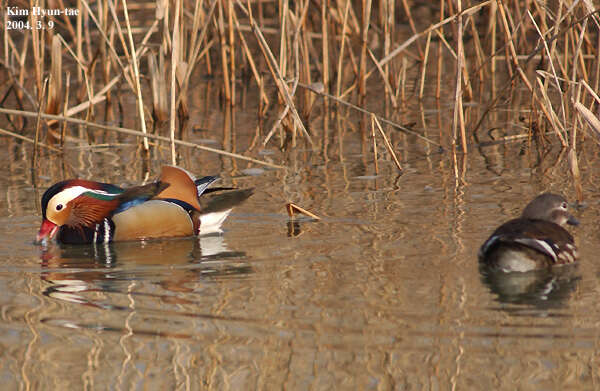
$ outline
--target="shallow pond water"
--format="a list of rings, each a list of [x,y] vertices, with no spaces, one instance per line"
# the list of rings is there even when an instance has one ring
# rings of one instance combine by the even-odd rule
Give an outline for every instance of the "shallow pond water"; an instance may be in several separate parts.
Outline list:
[[[582,224],[573,230],[582,252],[580,265],[551,272],[505,276],[487,276],[479,271],[476,255],[478,248],[497,224],[518,214],[526,202],[540,192],[550,190],[574,197],[565,156],[555,147],[541,155],[524,142],[474,149],[465,159],[459,155],[457,178],[450,153],[422,153],[426,149],[417,139],[402,143],[404,172],[400,176],[389,159],[381,162],[375,176],[369,145],[353,132],[344,147],[344,158],[325,160],[306,151],[287,154],[266,150],[258,157],[284,160],[292,169],[285,171],[258,167],[194,151],[182,151],[181,165],[200,175],[222,173],[222,184],[255,188],[255,194],[229,217],[222,236],[110,244],[106,246],[41,247],[32,243],[40,222],[39,198],[48,185],[72,175],[129,185],[155,176],[162,162],[158,159],[145,169],[136,159],[135,146],[103,150],[72,149],[63,159],[43,157],[35,177],[30,173],[30,150],[5,139],[0,184],[0,310],[0,373],[5,389],[399,389],[596,389],[599,382],[598,359],[600,332],[598,243],[597,146],[580,156],[586,198],[584,207],[575,211]],[[290,200],[322,217],[322,221],[289,221],[284,206]]]

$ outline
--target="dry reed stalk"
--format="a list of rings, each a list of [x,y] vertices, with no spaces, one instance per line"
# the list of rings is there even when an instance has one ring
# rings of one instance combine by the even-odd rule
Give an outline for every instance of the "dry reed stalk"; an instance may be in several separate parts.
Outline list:
[[[561,105],[562,109],[561,112],[563,116],[563,123],[566,123],[566,117],[565,102],[563,97],[564,95],[559,82],[557,74],[555,69],[554,64],[553,58],[544,35],[540,30],[531,13],[527,9],[527,15],[528,15],[538,34],[539,35],[548,56],[549,63],[551,68],[557,90],[559,91],[559,95],[561,98]]]
[[[576,150],[577,142],[577,127],[579,118],[575,118],[571,132],[570,146],[568,157],[569,167],[573,180],[578,202],[580,204],[583,200],[583,189],[581,181],[581,177],[579,168],[578,163]],[[577,102],[581,99],[582,86],[583,85],[579,84],[574,95],[574,101]]]
[[[289,111],[290,107],[290,106],[286,105],[280,114],[275,122],[272,126],[270,131],[265,138],[265,139],[262,144],[264,148],[266,145],[277,129],[279,129],[281,123]],[[297,78],[293,87],[292,95],[295,94],[298,82]],[[295,147],[295,140],[293,140],[293,144]]]
[[[169,134],[170,138],[171,154],[171,163],[176,166],[175,135],[175,130],[176,92],[176,71],[179,55],[180,45],[180,30],[179,26],[180,10],[180,0],[176,0],[175,7],[175,11],[171,51],[171,79],[170,104],[171,102],[170,111],[170,130]]]
[[[483,48],[479,37],[479,33],[476,27],[476,22],[472,14],[467,16],[471,30],[472,35],[474,44],[474,50],[476,57],[476,68],[478,72],[480,82],[484,81],[483,65],[484,63],[485,53]],[[472,97],[473,93],[469,90],[469,96]],[[472,85],[469,82],[468,86]]]
[[[452,127],[453,131],[453,139],[452,143],[454,144],[457,137],[457,128],[460,128],[461,142],[462,144],[463,154],[468,152],[467,148],[466,133],[464,121],[464,110],[462,102],[462,79],[464,58],[463,27],[463,19],[461,15],[457,20],[457,64],[456,66],[457,70],[455,92],[455,97],[454,114]],[[457,0],[457,11],[460,15],[462,11],[462,0]]]
[[[380,66],[383,66],[396,57],[400,53],[421,37],[426,36],[430,31],[434,31],[439,29],[443,26],[455,20],[460,16],[467,16],[473,14],[482,8],[492,4],[494,0],[487,0],[463,10],[460,14],[456,14],[448,17],[437,23],[430,26],[424,30],[412,36],[407,40],[393,50],[389,54],[379,61]],[[368,77],[373,73],[374,69],[373,69],[368,72],[367,77]]]
[[[188,57],[188,64],[184,78],[180,85],[180,90],[179,99],[187,95],[188,88],[190,84],[189,80],[194,69],[198,61],[205,55],[207,56],[207,73],[211,74],[209,51],[208,49],[212,46],[212,41],[208,42],[205,42],[207,33],[210,23],[206,22],[212,19],[219,0],[213,0],[207,14],[204,14],[201,3],[196,1],[196,6],[192,34],[191,53]],[[198,30],[199,25],[203,25],[202,30],[198,35]]]
[[[581,177],[577,159],[577,155],[574,147],[569,148],[567,159],[569,165],[569,169],[573,179],[578,203],[581,203],[583,200],[583,189],[581,181]]]
[[[348,17],[351,0],[346,0],[345,5],[344,15],[342,28],[341,39],[341,44],[337,67],[336,95],[336,96],[341,98],[341,88],[343,72],[342,71],[342,66],[344,58],[344,53],[346,40],[346,36],[348,27]]]
[[[308,12],[308,7],[310,2],[305,0],[295,3],[294,12],[289,12],[290,22],[294,30],[291,36],[294,64],[294,78],[299,81],[303,79],[306,84],[311,84],[310,63],[311,65],[308,38],[304,32],[306,29],[306,16]],[[303,118],[308,122],[314,101],[314,96],[310,92],[305,90],[302,110]],[[301,53],[302,51],[302,58],[305,60],[300,64]]]
[[[565,130],[562,124],[558,118],[552,107],[551,101],[548,95],[547,91],[542,82],[540,78],[536,79],[544,100],[544,102],[540,102],[545,109],[544,113],[548,112],[547,118],[553,127],[556,134],[560,140],[563,147],[567,147],[568,145],[567,141],[562,134]]]
[[[9,64],[9,37],[10,37],[8,33],[5,28],[5,30],[3,35],[4,59],[4,64],[7,68]],[[3,17],[3,26],[7,26],[8,22],[8,15],[7,11],[2,13]]]
[[[588,124],[590,128],[594,131],[597,137],[600,138],[600,120],[587,108],[580,102],[575,102],[575,108],[579,113]]]
[[[62,19],[64,23],[72,38],[75,39],[76,37],[76,33],[72,23],[69,16],[65,14],[63,14],[63,18]],[[58,8],[63,10],[67,8],[64,3],[63,0],[58,0]]]
[[[43,34],[43,31],[33,27],[31,30],[33,54],[34,65],[34,74],[36,82],[36,91],[39,97],[42,91],[42,83],[44,71],[45,58],[44,57],[44,44],[43,37],[40,37],[40,34]],[[30,12],[29,14],[31,26],[36,26],[37,24],[38,17],[36,13]],[[38,1],[30,0],[30,9],[39,5]]]
[[[323,92],[313,86],[306,85],[302,83],[298,83],[299,87],[306,88],[323,97],[333,100],[334,102],[342,104],[362,113],[370,115],[375,115],[379,121],[391,126],[403,132],[417,137],[430,144],[435,145],[441,148],[440,144],[414,131],[375,114],[373,112],[348,102],[329,94]]]
[[[589,85],[585,80],[581,80],[580,82],[586,89],[598,104],[600,104],[600,97],[596,94],[595,90],[591,87]]]
[[[472,96],[472,89],[470,80],[468,74],[468,70],[466,64],[466,59],[464,55],[464,42],[463,44],[463,59],[462,63],[463,69],[462,73],[463,83],[464,84],[463,89],[463,95],[466,95],[469,100]],[[445,38],[441,33],[440,30],[435,30],[435,32],[438,36],[440,40],[445,46],[456,61],[457,58],[457,54]],[[464,29],[463,31],[463,37],[464,35]]]
[[[415,25],[412,15],[410,11],[410,7],[408,5],[407,0],[402,0],[402,4],[406,15],[409,21],[409,25],[414,35],[417,35],[417,31]],[[423,57],[423,51],[422,49],[419,41],[417,41],[417,46],[420,58],[422,59]]]
[[[580,121],[580,117],[576,116],[574,119],[572,129],[570,133],[571,138],[570,141],[570,145],[573,150],[576,150],[577,146],[576,141],[577,141],[577,137],[578,125]],[[580,101],[582,92],[582,85],[578,83],[577,87],[574,92],[573,97],[574,98],[572,102],[576,102]]]
[[[279,23],[280,27],[279,46],[279,69],[282,76],[288,75],[287,68],[288,60],[287,62],[288,46],[288,24],[289,2],[285,0],[279,0]]]
[[[142,129],[142,133],[147,134],[145,118],[142,95],[141,92],[141,86],[139,72],[137,62],[137,57],[135,47],[133,40],[127,7],[127,0],[122,0],[125,19],[130,47],[131,53],[131,64],[134,74],[133,76],[137,98],[136,103],[137,103],[140,125]],[[144,151],[149,152],[148,138],[143,138],[143,145]]]
[[[85,41],[85,47],[87,52],[86,54],[87,58],[86,59],[86,63],[89,64],[93,62],[94,56],[92,51],[93,47],[92,42],[90,30],[90,25],[89,20],[94,17],[94,13],[87,10],[83,10],[84,16],[84,22],[83,37]]]
[[[429,32],[427,36],[427,39],[425,49],[421,73],[421,78],[419,92],[418,97],[419,95],[419,100],[423,98],[425,79],[426,73],[429,54],[429,51],[431,39],[431,32]]]
[[[582,80],[585,81],[588,77],[585,66],[582,56],[582,47],[584,40],[585,35],[584,34],[587,28],[588,19],[585,19],[583,23],[579,37],[577,41],[577,46],[575,52],[575,58],[580,59],[580,64],[583,75],[582,76]],[[580,100],[582,85],[580,82],[577,86],[576,95],[572,93],[572,103]],[[572,72],[571,79],[571,83],[575,84],[577,79],[577,62],[575,61]],[[573,132],[576,133],[577,127],[577,121],[575,121],[574,126]],[[572,140],[571,145],[575,148],[574,140]]]
[[[63,112],[63,116],[67,116],[67,110],[69,102],[70,84],[70,74],[68,71],[66,74],[66,84],[64,97]],[[66,130],[67,122],[63,122],[61,129],[60,140],[60,144],[61,150],[64,146],[64,141],[66,137]]]
[[[441,90],[442,68],[442,42],[438,42],[437,59],[437,73],[436,77],[437,81],[436,86],[436,91],[435,95],[436,99],[440,99],[441,95]],[[440,0],[440,21],[444,20],[445,4],[445,0]],[[444,37],[443,31],[440,27],[438,35]]]
[[[377,144],[375,134],[375,119],[373,115],[371,115],[371,131],[373,142],[374,163],[376,176],[377,175],[379,174],[378,163],[378,157]]]
[[[247,9],[237,0],[237,4],[248,17],[254,33],[257,39],[262,52],[266,60],[280,93],[283,97],[286,103],[290,108],[294,122],[301,130],[303,134],[308,140],[310,144],[314,147],[314,144],[303,123],[297,111],[285,82],[282,77],[275,59],[260,29],[252,16],[250,5],[249,3]]]
[[[170,138],[152,134],[145,133],[136,130],[119,127],[100,124],[87,121],[75,118],[40,113],[40,117],[46,119],[51,119],[61,121],[65,121],[83,126],[101,129],[138,137],[151,139],[160,141],[170,143]],[[199,149],[205,151],[251,162],[262,165],[280,169],[286,169],[286,167],[279,165],[255,159],[241,155],[217,149],[186,141],[175,139],[175,144]],[[15,115],[19,115],[27,117],[37,117],[38,113],[28,111],[8,109],[0,107],[0,113]]]
[[[362,0],[362,8],[361,31],[361,42],[359,70],[358,91],[361,104],[366,97],[367,65],[368,32],[370,24],[371,0]],[[382,65],[378,61],[377,66],[378,71]]]
[[[262,103],[268,106],[269,104],[269,100],[264,90],[263,80],[262,79],[256,65],[246,41],[239,27],[239,22],[237,16],[234,9],[232,9],[234,23],[238,32],[240,41],[242,45],[242,48],[251,70],[254,78],[259,88],[259,95]]]
[[[194,14],[192,20],[192,27],[190,33],[189,50],[190,48],[188,59],[191,59],[194,55],[194,50],[199,50],[197,47],[197,42],[200,38],[198,34],[200,28],[203,10],[202,6],[203,5],[196,1],[196,5],[194,9]]]
[[[94,95],[93,93],[89,75],[89,68],[84,65],[81,61],[75,54],[64,40],[60,34],[55,35],[59,39],[66,48],[77,63],[78,63],[79,67],[83,72],[83,80],[85,81],[85,85],[86,91],[88,95],[88,100],[91,101]],[[87,116],[90,117],[92,108],[92,104],[87,107],[88,111]]]
[[[527,130],[529,131],[526,133],[515,135],[501,137],[497,138],[492,141],[479,142],[471,145],[476,148],[495,146],[502,144],[507,144],[521,141],[524,139],[531,139],[531,131]],[[545,132],[540,135],[544,137],[554,134],[554,131],[548,131],[550,132]]]
[[[559,0],[556,14],[554,18],[554,24],[553,31],[556,31],[558,35],[560,30],[560,25],[563,20],[563,9],[567,7],[563,0]],[[557,50],[557,46],[558,40],[553,40],[551,43],[550,55],[549,60],[556,58],[558,63],[562,66],[562,63],[560,62],[559,55],[555,54]],[[563,41],[565,45],[563,49],[566,55],[568,48],[567,50],[568,41],[567,36],[568,30],[564,30],[564,37]],[[564,71],[562,76],[565,76]]]
[[[98,43],[100,54],[100,64],[103,84],[106,84],[110,79],[111,61],[109,61],[109,55],[107,51],[107,47],[106,42],[110,42],[110,38],[107,37],[107,40]],[[108,31],[108,23],[109,25],[108,12],[109,14],[107,1],[99,2],[97,9],[99,14],[98,18],[101,24],[100,31]],[[107,107],[110,103],[110,95],[107,95]],[[105,114],[106,116],[108,113],[108,106]]]
[[[236,72],[235,49],[236,45],[235,40],[235,33],[233,23],[234,5],[233,1],[228,0],[227,2],[228,8],[227,6],[228,29],[229,33],[228,40],[228,44],[230,56],[230,69],[231,97],[231,101],[233,105],[235,105],[236,99]]]
[[[490,8],[489,13],[489,24],[490,46],[490,54],[489,58],[491,59],[490,66],[490,71],[492,95],[492,99],[495,99],[496,61],[495,55],[496,51],[497,33],[497,4],[495,1]]]
[[[51,145],[46,144],[39,141],[36,144],[35,140],[25,136],[0,128],[0,134],[2,134],[34,144],[34,146],[46,148],[52,151],[57,152],[61,152],[61,150]]]
[[[393,158],[394,162],[399,170],[401,172],[402,172],[402,168],[400,163],[394,151],[392,146],[384,132],[377,118],[378,117],[373,114],[371,114],[372,121],[376,124],[379,131],[384,141],[384,143],[390,154]]]
[[[131,56],[126,41],[125,34],[122,29],[112,0],[108,0],[108,8],[113,19],[113,26],[115,26],[117,32],[117,36],[120,40],[123,51],[129,65],[124,65],[116,51],[110,39],[107,38],[105,33],[100,28],[100,33],[107,45],[110,51],[112,60],[117,63],[132,91],[136,92],[135,84],[131,75],[131,63],[132,65]],[[142,40],[141,47],[144,47],[145,42],[149,39],[149,35]],[[154,31],[156,27],[156,20],[155,22],[148,32]],[[83,3],[89,11],[89,7],[89,6],[85,0]],[[90,10],[89,12],[95,22],[93,15]],[[142,58],[142,53],[138,56]]]
[[[58,36],[54,35],[52,39],[50,74],[45,112],[49,114],[56,114],[59,112],[62,89],[62,60],[61,43]],[[48,132],[46,137],[48,142],[53,143],[60,138],[58,136],[55,132],[55,126],[49,125]]]
[[[225,35],[225,31],[223,9],[223,2],[228,0],[220,0],[219,5],[217,19],[218,34],[220,43],[221,63],[222,68],[222,72],[224,80],[223,84],[224,90],[224,95],[227,102],[231,105],[233,105],[231,93],[231,88],[229,71],[228,62],[227,47],[227,43]]]
[[[48,83],[48,79],[47,76],[44,80],[43,86],[41,92],[39,96],[39,104],[36,120],[34,144],[32,155],[32,171],[35,167],[39,142],[39,137],[41,122],[43,107],[44,96],[45,96]]]
[[[105,100],[106,98],[105,94],[121,79],[121,75],[117,75],[100,91],[94,96],[89,100],[66,110],[65,116],[69,117],[79,113],[89,108],[90,105],[94,105],[101,102]],[[51,125],[57,121],[54,120],[48,121],[48,125]]]
[[[27,70],[25,65],[28,52],[27,50],[29,43],[30,34],[25,34],[23,38],[22,49],[19,51],[16,47],[8,32],[5,31],[4,37],[4,41],[8,43],[10,49],[8,63],[4,64],[8,72],[14,91],[17,101],[18,107],[22,107],[22,103],[24,96],[29,101],[32,107],[37,107],[37,103],[33,97],[24,86],[25,77]],[[16,76],[16,71],[12,65],[14,57],[18,63],[19,68],[18,72],[18,76]]]
[[[148,56],[148,66],[151,85],[152,99],[154,116],[156,120],[161,123],[167,120],[168,116],[168,108],[167,106],[168,94],[166,86],[164,57],[161,50],[159,52],[159,63],[157,63],[155,54],[151,52]]]
[[[310,38],[308,37],[306,23],[306,16],[310,2],[310,0],[304,0],[304,4],[302,14],[298,23],[298,32],[301,27],[303,32],[300,39],[302,57],[304,60],[300,69],[302,73],[301,79],[307,84],[312,84],[311,66],[312,62],[309,47],[313,45],[309,42]],[[304,101],[303,110],[304,118],[309,118],[316,97],[308,91],[305,91],[304,96]]]
[[[329,24],[329,11],[327,6],[328,0],[321,0],[321,21],[322,43],[322,82],[325,92],[329,92],[330,73],[329,70],[330,65],[329,42],[329,36],[328,32]]]
[[[301,69],[300,60],[300,42],[303,41],[304,43],[303,47],[306,46],[305,38],[305,34],[301,34],[305,23],[305,19],[308,11],[309,1],[305,1],[304,4],[297,4],[297,6],[294,13],[290,13],[290,18],[292,23],[295,27],[292,37],[292,43],[294,63],[294,84],[292,90],[294,96],[297,86],[297,84],[300,80]],[[310,112],[312,108],[311,94],[306,90],[304,111],[306,120],[309,121]],[[310,80],[310,67],[305,68],[308,74],[307,80]],[[305,61],[306,64],[308,62],[308,58]]]
[[[62,60],[61,43],[58,36],[54,35],[52,39],[51,60],[50,73],[51,75],[48,90],[46,108],[46,113],[53,114],[58,114],[61,99],[62,85]]]
[[[403,56],[402,61],[399,84],[399,88],[401,92],[401,98],[402,102],[406,102],[405,88],[406,84],[407,70],[407,58]],[[398,95],[398,92],[395,94]]]
[[[522,69],[518,62],[518,58],[516,52],[515,46],[512,38],[513,34],[508,24],[508,21],[503,2],[498,5],[498,8],[505,34],[505,38],[507,43],[507,50],[509,51],[512,62],[520,77],[530,91],[533,92],[534,88]]]
[[[382,16],[383,18],[383,55],[386,56],[390,53],[392,40],[394,36],[395,30],[395,0],[384,0],[382,9],[384,13]],[[390,63],[383,66],[386,79],[390,81],[390,84],[394,84],[396,74],[394,73],[390,74]]]
[[[562,145],[566,147],[568,145],[565,139],[558,130],[558,128],[562,128],[562,126],[556,117],[556,115],[552,109],[547,93],[540,80],[538,79],[538,83],[540,83],[544,101],[541,101],[531,83],[525,74],[518,62],[518,57],[516,54],[516,50],[511,38],[512,34],[509,27],[506,13],[503,5],[501,2],[498,9],[507,40],[507,49],[514,65],[520,78],[531,92],[533,101],[539,103],[539,107],[544,115],[553,126],[560,140]],[[552,53],[552,48],[549,52]]]
[[[76,35],[75,39],[76,49],[76,57],[83,61],[83,41],[82,37],[83,33],[83,12],[78,12],[76,19]],[[81,85],[82,79],[82,69],[76,67],[77,80],[79,85]],[[77,9],[81,9],[82,4],[82,0],[77,0]]]
[[[384,89],[387,95],[389,94],[390,99],[395,110],[398,106],[396,98],[393,90],[389,82],[389,78],[386,77],[385,72],[382,66],[378,62],[375,56],[370,49],[367,49],[369,55],[376,66],[384,83]]]
[[[24,95],[28,97],[29,101],[35,106],[38,105],[32,95],[23,87],[27,70],[25,66],[28,52],[27,48],[29,44],[29,39],[30,35],[26,34],[23,40],[22,53],[19,64],[20,68],[18,80],[18,85],[22,86],[18,91],[17,96],[22,100]]]

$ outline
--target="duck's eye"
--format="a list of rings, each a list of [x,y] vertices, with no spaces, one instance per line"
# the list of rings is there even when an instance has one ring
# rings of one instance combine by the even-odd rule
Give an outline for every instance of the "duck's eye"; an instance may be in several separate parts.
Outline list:
[[[58,211],[62,210],[63,206],[62,204],[58,204],[58,206],[57,204],[55,208],[57,212]]]
[[[563,202],[561,206],[563,209],[567,209],[568,206],[566,202]]]

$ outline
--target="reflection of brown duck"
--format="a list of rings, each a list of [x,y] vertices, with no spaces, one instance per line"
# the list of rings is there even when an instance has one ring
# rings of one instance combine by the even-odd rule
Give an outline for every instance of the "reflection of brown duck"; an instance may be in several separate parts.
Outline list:
[[[546,268],[555,265],[574,263],[578,257],[578,252],[571,234],[562,227],[567,224],[577,225],[578,221],[567,212],[567,202],[563,197],[555,194],[546,193],[537,197],[528,204],[519,218],[508,221],[495,230],[482,246],[479,251],[479,259],[481,263],[491,268],[509,272],[517,271],[522,272]]]
[[[525,273],[507,273],[497,270],[495,271],[485,267],[480,268],[482,280],[490,289],[492,293],[497,294],[497,300],[504,303],[533,305],[538,308],[552,308],[561,307],[576,289],[581,278],[577,271],[577,264],[559,268],[535,270]]]
[[[247,199],[252,193],[252,189],[240,190],[225,188],[208,188],[218,177],[210,176],[197,179],[185,170],[172,166],[164,166],[157,182],[125,189],[110,184],[77,179],[62,181],[49,188],[42,197],[42,207],[43,221],[37,237],[37,241],[46,241],[55,237],[59,243],[103,243],[141,239],[203,235],[222,231],[221,226],[233,207]]]

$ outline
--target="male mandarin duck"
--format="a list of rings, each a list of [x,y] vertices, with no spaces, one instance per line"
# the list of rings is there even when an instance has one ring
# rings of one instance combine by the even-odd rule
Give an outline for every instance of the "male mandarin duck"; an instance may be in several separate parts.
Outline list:
[[[238,190],[230,188],[208,188],[219,177],[209,176],[198,179],[183,169],[175,166],[163,166],[159,179],[155,182],[126,189],[110,184],[79,179],[66,180],[55,184],[45,191],[41,201],[43,220],[37,236],[37,242],[45,242],[56,237],[57,242],[68,244],[91,243],[199,235],[222,232],[220,227],[233,208],[252,195],[253,189]]]
[[[550,266],[574,263],[578,257],[578,252],[571,234],[563,227],[567,224],[576,225],[580,223],[567,212],[568,205],[566,200],[560,195],[545,193],[537,197],[526,206],[522,213],[521,217],[506,222],[496,229],[480,248],[478,256],[481,263],[493,269],[508,272],[518,271],[523,272],[551,267]]]

